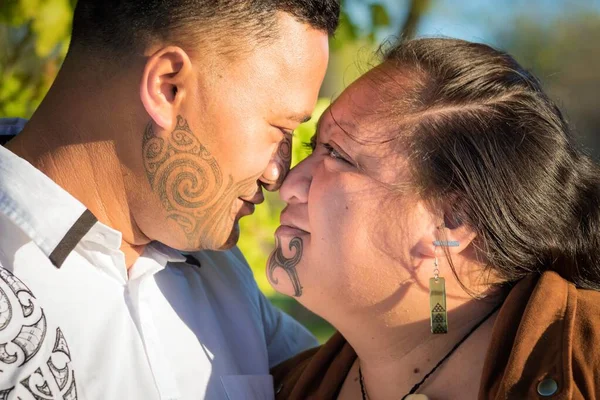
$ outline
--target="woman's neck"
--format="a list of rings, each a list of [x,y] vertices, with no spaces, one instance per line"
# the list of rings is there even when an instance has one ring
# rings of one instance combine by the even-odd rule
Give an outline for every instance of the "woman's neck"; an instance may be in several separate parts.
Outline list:
[[[361,321],[361,329],[353,329],[352,332],[340,331],[357,352],[358,358],[347,379],[339,398],[344,399],[360,399],[361,395],[358,383],[358,366],[360,366],[364,381],[364,385],[370,400],[398,399],[406,394],[434,368],[470,330],[483,320],[495,307],[495,303],[472,300],[449,312],[448,316],[450,328],[447,334],[437,335],[431,334],[428,320],[390,327],[378,326],[377,321]],[[437,400],[460,398],[476,398],[479,386],[479,381],[491,335],[496,313],[479,326],[419,388],[418,392]],[[365,325],[376,329],[364,330]]]

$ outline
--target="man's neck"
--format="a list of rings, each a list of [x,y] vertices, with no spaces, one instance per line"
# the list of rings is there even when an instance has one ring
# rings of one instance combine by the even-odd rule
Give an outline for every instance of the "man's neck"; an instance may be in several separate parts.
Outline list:
[[[123,236],[121,250],[124,254],[127,268],[131,267],[139,257],[149,240],[142,235],[132,219],[128,204],[120,165],[112,141],[87,141],[83,134],[75,134],[67,129],[77,129],[77,123],[70,127],[59,127],[44,117],[45,111],[40,109],[21,133],[6,145],[9,150],[27,161],[55,182],[89,209],[100,222],[121,232]],[[81,139],[78,143],[73,138]]]

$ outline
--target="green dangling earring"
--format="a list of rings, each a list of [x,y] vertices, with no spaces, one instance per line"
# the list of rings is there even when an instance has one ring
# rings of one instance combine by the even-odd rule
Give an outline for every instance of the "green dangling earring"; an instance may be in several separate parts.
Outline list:
[[[434,240],[435,252],[433,276],[429,281],[430,316],[430,320],[431,332],[434,334],[444,334],[448,332],[448,327],[446,303],[445,280],[444,278],[439,276],[439,265],[437,255],[437,248],[441,246],[454,247],[459,246],[459,242],[455,241],[442,241]]]

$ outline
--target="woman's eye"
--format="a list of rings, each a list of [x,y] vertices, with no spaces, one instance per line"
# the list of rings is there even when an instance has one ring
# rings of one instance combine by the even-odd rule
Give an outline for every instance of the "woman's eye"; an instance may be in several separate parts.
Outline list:
[[[325,151],[327,157],[338,160],[342,161],[351,165],[354,165],[349,161],[338,151],[329,144],[327,143],[319,143],[318,145],[323,147]],[[309,155],[313,153],[316,150],[317,144],[315,140],[311,140],[310,142],[303,142],[302,145],[307,151]]]
[[[326,149],[328,157],[338,160],[351,166],[355,166],[355,164],[347,159],[345,155],[342,155],[342,153],[334,148],[329,144],[327,143],[322,143],[323,147]]]
[[[326,143],[323,143],[324,148],[328,151],[327,152],[328,156],[335,159],[339,159],[345,161],[345,160],[341,154],[335,149],[330,145]]]

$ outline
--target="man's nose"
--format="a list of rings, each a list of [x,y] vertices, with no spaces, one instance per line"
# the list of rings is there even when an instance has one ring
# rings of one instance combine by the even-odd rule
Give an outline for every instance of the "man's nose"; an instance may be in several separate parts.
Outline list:
[[[274,154],[260,180],[267,191],[277,191],[281,186],[290,169],[292,153],[292,134],[286,134],[279,144]]]

